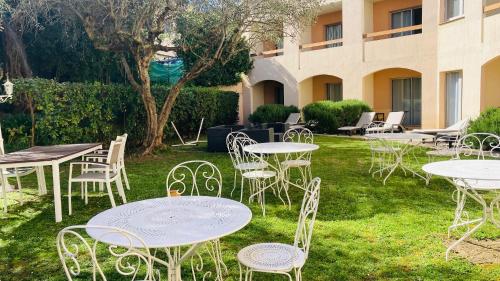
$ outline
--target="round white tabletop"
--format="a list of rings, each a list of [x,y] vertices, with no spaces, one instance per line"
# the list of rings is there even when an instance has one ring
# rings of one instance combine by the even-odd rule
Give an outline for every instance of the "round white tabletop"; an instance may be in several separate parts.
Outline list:
[[[168,197],[151,199],[125,204],[102,212],[90,219],[87,225],[116,227],[129,231],[144,240],[148,248],[166,248],[189,245],[208,241],[229,235],[241,229],[251,221],[252,213],[248,207],[239,202],[224,198],[200,196],[183,196],[179,197]],[[92,238],[105,243],[120,246],[129,246],[132,242],[124,241],[124,236],[106,234],[105,230],[88,227],[87,232]],[[135,247],[142,247],[138,241],[131,244]]]
[[[450,160],[444,161],[435,162],[424,165],[422,169],[427,173],[439,176],[456,179],[482,180],[495,181],[500,181],[500,160]]]
[[[315,144],[298,143],[288,142],[269,142],[267,143],[261,143],[245,146],[243,149],[244,151],[257,154],[278,154],[299,153],[311,152],[320,148]]]
[[[380,139],[387,140],[418,140],[420,141],[426,139],[433,139],[434,137],[433,135],[417,133],[377,133],[375,134],[366,134],[365,137],[370,138]]]

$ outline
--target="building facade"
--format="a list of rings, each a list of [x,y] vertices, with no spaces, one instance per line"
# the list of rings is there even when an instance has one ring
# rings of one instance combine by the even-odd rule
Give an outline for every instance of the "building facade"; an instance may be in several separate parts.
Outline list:
[[[267,43],[256,49],[254,68],[244,80],[242,113],[244,120],[261,104],[280,103],[302,107],[312,102],[323,100],[359,99],[367,102],[377,112],[406,111],[406,126],[427,128],[444,127],[466,117],[474,117],[489,107],[500,107],[500,0],[329,0],[322,8],[316,23],[294,38],[285,38],[279,46]]]

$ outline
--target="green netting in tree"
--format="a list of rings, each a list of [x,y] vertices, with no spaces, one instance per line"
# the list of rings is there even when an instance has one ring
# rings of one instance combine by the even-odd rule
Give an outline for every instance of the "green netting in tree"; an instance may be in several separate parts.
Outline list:
[[[161,62],[159,61],[154,61],[151,63],[149,68],[150,78],[152,82],[161,83],[174,84],[180,79],[183,74],[184,69],[182,60],[177,58]]]

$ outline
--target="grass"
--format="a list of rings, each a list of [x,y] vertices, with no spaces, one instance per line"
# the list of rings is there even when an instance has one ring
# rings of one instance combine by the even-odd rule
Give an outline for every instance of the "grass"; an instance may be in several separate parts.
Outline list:
[[[303,271],[303,280],[500,280],[500,265],[474,265],[456,256],[447,263],[444,258],[447,228],[453,219],[454,204],[450,197],[454,189],[443,179],[433,179],[428,187],[422,180],[404,175],[400,170],[383,186],[380,178],[372,178],[367,172],[370,161],[370,154],[365,141],[320,136],[315,139],[321,148],[313,154],[313,174],[322,178],[320,205],[310,255]],[[77,193],[74,197],[73,216],[67,216],[67,199],[63,198],[64,216],[62,223],[54,223],[54,211],[51,196],[37,197],[35,188],[36,184],[34,175],[22,179],[29,195],[24,206],[12,205],[8,214],[0,214],[0,280],[66,280],[56,252],[55,239],[58,231],[67,225],[84,224],[94,215],[110,207],[107,195],[95,193],[89,200],[89,205],[85,206]],[[229,197],[232,186],[233,169],[226,154],[206,153],[202,147],[168,149],[153,157],[127,159],[127,167],[132,188],[127,194],[129,202],[166,195],[164,180],[169,169],[181,161],[200,159],[211,161],[219,167],[224,177],[223,197]],[[238,267],[235,257],[237,250],[252,243],[275,241],[288,243],[292,242],[302,195],[298,189],[291,189],[293,207],[290,211],[271,196],[267,196],[267,217],[263,218],[257,204],[250,204],[254,216],[250,224],[242,230],[222,240],[224,258],[230,270],[227,280],[238,280]],[[500,235],[499,230],[489,224],[473,236],[478,239],[497,239]],[[286,280],[276,275],[255,274],[254,280]],[[184,267],[185,279],[189,278],[187,263]],[[60,178],[67,179],[67,166]],[[479,214],[477,206],[473,206],[473,214]],[[426,161],[425,156],[420,155],[422,163]],[[50,187],[50,176],[46,176]],[[12,198],[18,195],[10,194]]]

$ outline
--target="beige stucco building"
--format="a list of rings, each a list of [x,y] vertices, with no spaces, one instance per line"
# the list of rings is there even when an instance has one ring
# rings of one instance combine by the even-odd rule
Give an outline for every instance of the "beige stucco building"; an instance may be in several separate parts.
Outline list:
[[[474,117],[487,107],[500,107],[500,1],[458,0],[329,0],[324,6],[315,24],[304,29],[303,33],[295,38],[286,38],[279,48],[272,44],[264,44],[256,50],[254,68],[245,80],[242,95],[242,113],[244,120],[260,105],[270,103],[282,103],[301,107],[318,100],[360,99],[369,103],[376,112],[406,111],[406,125],[426,128],[441,127],[466,117]]]

